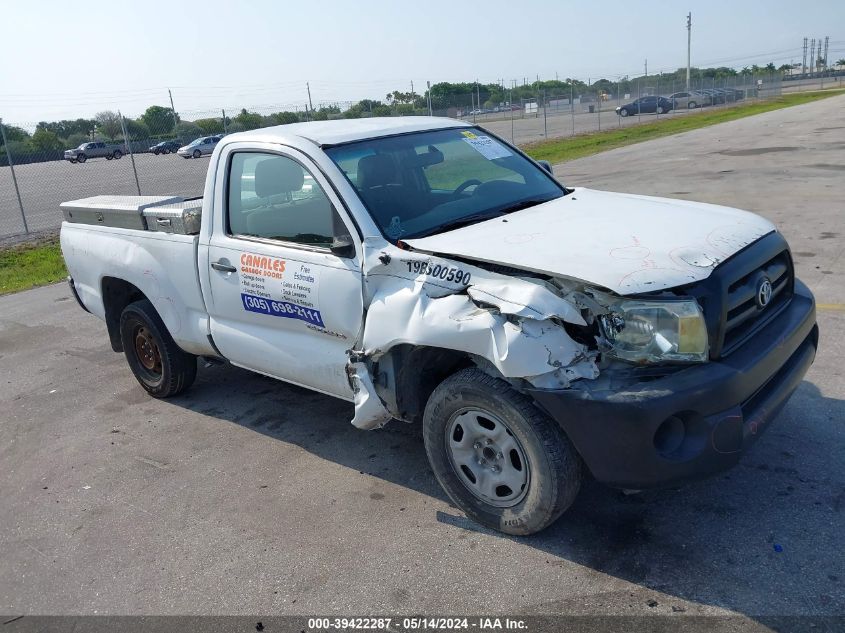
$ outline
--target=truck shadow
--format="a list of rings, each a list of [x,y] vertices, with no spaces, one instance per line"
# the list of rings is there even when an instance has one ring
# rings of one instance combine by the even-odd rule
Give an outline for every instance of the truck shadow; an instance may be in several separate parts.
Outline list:
[[[845,419],[845,400],[824,397],[815,385],[804,381],[776,423],[731,472],[683,488],[626,495],[588,480],[574,506],[552,527],[534,537],[512,538],[477,526],[458,510],[437,513],[436,519],[459,530],[477,533],[485,538],[504,539],[548,553],[547,565],[577,564],[666,595],[668,603],[674,597],[755,617],[761,614],[831,615],[845,613],[845,551],[840,540],[845,532],[845,469],[837,422]],[[314,455],[449,503],[429,470],[419,429],[397,422],[367,435],[349,425],[353,405],[231,367],[215,367],[200,372],[200,378],[192,391],[169,402],[248,427],[271,438],[298,446]],[[526,609],[538,615],[571,612],[570,599],[531,605]],[[684,607],[649,601],[655,612]],[[776,619],[758,618],[767,626],[780,630]]]

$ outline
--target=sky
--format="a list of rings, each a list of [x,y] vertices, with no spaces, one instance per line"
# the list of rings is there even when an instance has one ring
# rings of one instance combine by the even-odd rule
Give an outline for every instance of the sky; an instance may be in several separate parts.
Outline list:
[[[322,0],[160,0],[130,1],[5,0],[0,11],[0,118],[11,124],[34,126],[37,121],[94,116],[100,110],[118,110],[135,118],[150,105],[169,105],[168,87],[178,113],[187,119],[248,107],[267,113],[306,104],[308,82],[313,103],[383,98],[393,90],[424,92],[426,81],[518,82],[571,77],[588,80],[641,74],[647,57],[649,73],[672,71],[686,64],[686,13],[692,11],[692,66],[800,63],[803,38],[830,38],[830,61],[845,57],[845,3],[841,0],[723,0],[654,2],[501,0],[326,1]]]

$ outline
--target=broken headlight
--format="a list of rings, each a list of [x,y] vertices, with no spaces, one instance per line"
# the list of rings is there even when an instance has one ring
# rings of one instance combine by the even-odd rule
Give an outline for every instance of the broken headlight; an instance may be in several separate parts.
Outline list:
[[[610,345],[609,354],[619,359],[637,363],[686,362],[705,362],[708,356],[708,335],[702,311],[695,300],[669,300],[665,301],[621,300],[610,307],[610,313],[600,316],[602,332]]]

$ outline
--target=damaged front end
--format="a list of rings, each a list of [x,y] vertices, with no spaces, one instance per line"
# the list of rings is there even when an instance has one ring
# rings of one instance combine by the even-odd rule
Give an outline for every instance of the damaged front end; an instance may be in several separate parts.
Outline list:
[[[355,400],[354,426],[364,429],[378,428],[394,418],[408,418],[394,390],[397,368],[389,357],[393,350],[411,346],[456,352],[486,371],[504,378],[520,389],[566,389],[573,381],[598,378],[598,313],[607,312],[575,282],[554,281],[517,270],[497,271],[492,267],[405,250],[383,243],[369,244],[365,241],[364,278],[365,322],[347,368]]]

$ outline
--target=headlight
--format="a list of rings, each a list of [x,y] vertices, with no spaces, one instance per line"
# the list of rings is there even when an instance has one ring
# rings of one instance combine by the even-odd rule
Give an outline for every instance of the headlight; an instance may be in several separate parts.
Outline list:
[[[696,300],[658,301],[622,300],[611,307],[611,313],[600,318],[603,333],[612,346],[608,354],[620,359],[641,364],[667,362],[705,362],[708,356],[708,337],[704,317]]]

